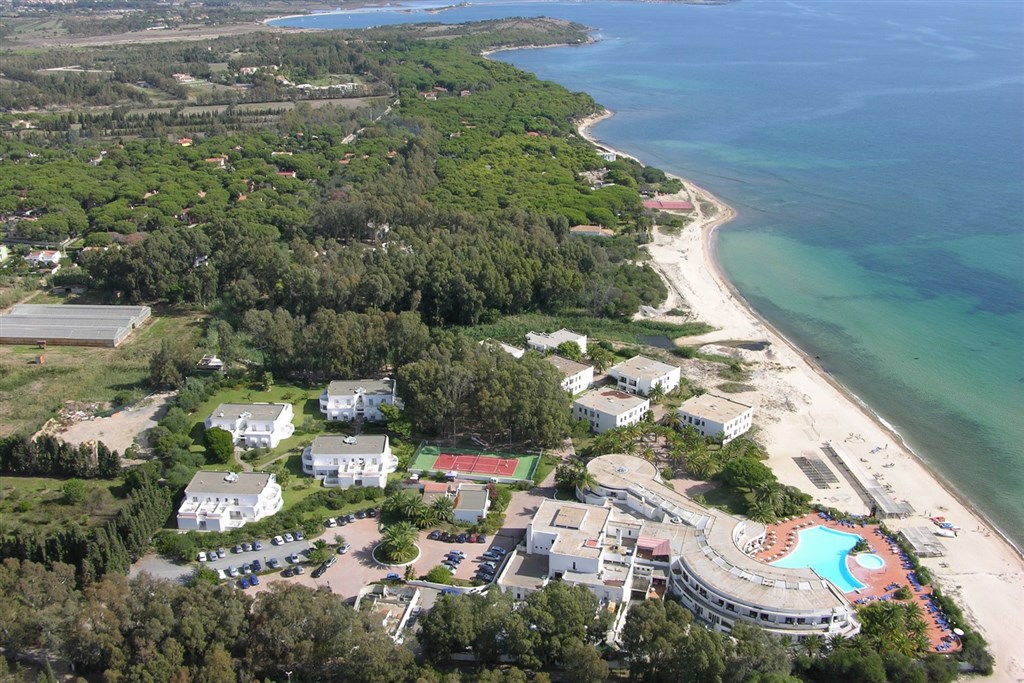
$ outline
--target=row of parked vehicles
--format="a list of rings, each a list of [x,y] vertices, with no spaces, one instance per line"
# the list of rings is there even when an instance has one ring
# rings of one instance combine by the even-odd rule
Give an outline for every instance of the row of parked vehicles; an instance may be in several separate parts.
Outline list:
[[[480,533],[481,534],[473,533],[468,534],[464,533],[456,533],[444,532],[438,529],[434,529],[427,537],[431,540],[438,540],[451,543],[483,543],[487,542],[487,538],[486,534]]]
[[[279,546],[296,541],[302,541],[306,538],[301,530],[295,530],[295,531],[276,536],[271,539],[271,543],[276,546]],[[254,540],[237,543],[232,549],[232,553],[239,554],[246,552],[259,551],[263,550],[264,546],[260,540]],[[222,547],[216,550],[202,551],[198,553],[198,561],[203,562],[212,561],[225,558],[227,554],[227,549]]]
[[[325,520],[324,525],[328,528],[332,528],[349,524],[354,522],[358,519],[375,518],[378,516],[378,510],[375,508],[370,508],[345,515],[341,515],[337,517],[332,517]]]
[[[474,578],[486,582],[490,582],[495,578],[498,566],[508,552],[503,548],[495,547],[490,549],[480,557],[481,563],[474,574]],[[459,550],[453,550],[448,553],[441,564],[454,574],[466,556],[464,552]]]

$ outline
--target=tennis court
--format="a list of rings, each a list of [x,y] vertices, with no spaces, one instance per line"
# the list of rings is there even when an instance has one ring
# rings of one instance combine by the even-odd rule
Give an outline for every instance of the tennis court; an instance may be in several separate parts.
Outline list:
[[[540,460],[540,455],[520,455],[489,452],[421,444],[410,467],[410,472],[429,473],[456,473],[458,476],[471,479],[496,480],[510,483],[532,479]]]

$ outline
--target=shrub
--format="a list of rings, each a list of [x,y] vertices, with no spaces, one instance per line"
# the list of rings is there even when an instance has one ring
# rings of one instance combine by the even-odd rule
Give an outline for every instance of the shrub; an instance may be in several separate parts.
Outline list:
[[[452,585],[453,581],[453,574],[448,568],[441,566],[434,566],[424,577],[425,580],[430,582],[447,585]]]
[[[70,479],[65,481],[62,487],[64,502],[70,505],[78,505],[84,498],[88,487],[86,483],[79,479]]]

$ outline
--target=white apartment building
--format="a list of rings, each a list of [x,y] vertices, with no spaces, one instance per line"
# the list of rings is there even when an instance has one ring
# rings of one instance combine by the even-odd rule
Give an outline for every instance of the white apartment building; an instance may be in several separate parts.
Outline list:
[[[487,347],[496,348],[501,350],[517,359],[522,358],[525,353],[525,349],[490,338],[479,341],[479,345]]]
[[[543,353],[557,350],[558,346],[564,343],[569,342],[575,343],[580,349],[581,353],[586,354],[587,350],[587,336],[564,328],[552,333],[541,333],[529,332],[526,336],[528,347]]]
[[[638,355],[611,368],[608,374],[617,381],[619,389],[630,393],[648,396],[654,387],[660,386],[665,394],[671,392],[679,385],[681,372],[679,367],[658,361],[641,355]]]
[[[206,429],[217,427],[231,433],[234,443],[246,448],[255,447],[276,448],[282,439],[290,437],[295,430],[292,423],[293,409],[291,404],[263,403],[253,404],[220,404],[205,421]]]
[[[648,399],[619,391],[615,389],[600,388],[583,395],[574,400],[572,415],[577,421],[587,420],[594,432],[601,433],[615,428],[633,425],[642,420],[650,408],[650,403]]]
[[[177,525],[180,530],[224,531],[240,527],[250,522],[255,522],[281,511],[283,504],[281,488],[272,473],[238,473],[219,471],[198,471],[185,489],[184,497],[177,514]]]
[[[585,491],[577,493],[587,504],[544,499],[527,529],[524,550],[514,552],[497,578],[499,587],[520,599],[556,579],[587,587],[601,600],[624,603],[631,599],[663,598],[671,593],[693,612],[697,619],[715,629],[728,633],[738,621],[754,624],[796,643],[812,635],[853,637],[860,629],[854,605],[836,586],[810,569],[773,567],[752,557],[766,533],[764,525],[699,505],[664,485],[655,465],[635,456],[607,455],[592,459],[587,466],[596,483]]]
[[[753,407],[716,394],[708,393],[692,397],[683,402],[678,410],[682,426],[692,426],[706,437],[723,436],[723,443],[726,443],[749,430],[752,425]]]
[[[557,355],[550,355],[544,359],[554,366],[564,376],[561,384],[562,388],[574,396],[590,388],[594,379],[594,367]]]
[[[322,436],[315,437],[312,444],[303,451],[302,464],[304,473],[319,478],[324,486],[346,488],[352,486],[385,487],[388,475],[397,469],[398,459],[391,452],[387,435],[331,436]]]
[[[378,379],[340,380],[332,381],[320,396],[320,409],[326,416],[329,421],[350,421],[361,419],[372,421],[382,421],[386,419],[380,411],[380,405],[396,405],[396,382],[390,378]]]

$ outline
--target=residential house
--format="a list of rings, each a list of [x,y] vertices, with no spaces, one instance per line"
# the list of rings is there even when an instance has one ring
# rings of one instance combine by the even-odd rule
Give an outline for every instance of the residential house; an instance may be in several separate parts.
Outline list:
[[[706,393],[702,395],[692,397],[682,403],[678,410],[681,426],[692,426],[704,436],[709,437],[722,436],[724,444],[749,430],[752,425],[753,407],[718,394]]]
[[[570,394],[574,396],[590,388],[594,379],[594,367],[553,354],[544,359],[554,366],[563,376],[561,387]]]
[[[651,407],[648,399],[616,390],[604,388],[594,390],[575,399],[571,416],[578,421],[587,420],[595,433],[602,433],[611,429],[633,425],[642,420]]]
[[[666,395],[679,385],[681,372],[679,367],[648,358],[640,354],[611,368],[608,374],[617,381],[617,385],[620,390],[635,394],[648,396],[654,387],[660,387]]]
[[[311,445],[304,450],[302,456],[303,472],[322,481],[323,486],[346,489],[351,486],[360,486],[385,488],[389,474],[397,469],[398,460],[391,452],[387,435],[333,436],[316,436]]]
[[[527,335],[527,345],[532,348],[542,353],[550,351],[555,351],[562,343],[571,342],[576,344],[580,349],[581,353],[586,354],[587,350],[587,335],[576,333],[570,330],[564,328],[552,333],[541,333],[529,332]]]
[[[338,380],[332,381],[320,396],[320,411],[326,415],[328,421],[350,421],[363,419],[371,421],[382,421],[386,420],[379,407],[385,404],[396,405],[396,382],[390,378],[378,379]]]
[[[249,522],[255,522],[281,511],[283,503],[281,487],[276,481],[274,474],[248,472],[200,471],[195,474],[185,490],[184,498],[177,513],[177,525],[180,530],[225,531],[240,527]]]
[[[52,268],[58,265],[62,257],[62,253],[57,250],[34,250],[23,258],[31,266],[37,268]]]
[[[489,493],[486,485],[462,483],[458,486],[454,506],[454,517],[457,522],[477,523],[485,517],[490,506]]]
[[[276,448],[282,439],[290,437],[295,429],[292,423],[293,409],[291,404],[263,403],[254,404],[220,404],[206,420],[204,425],[208,429],[216,427],[231,433],[234,443],[246,448],[253,447]]]

